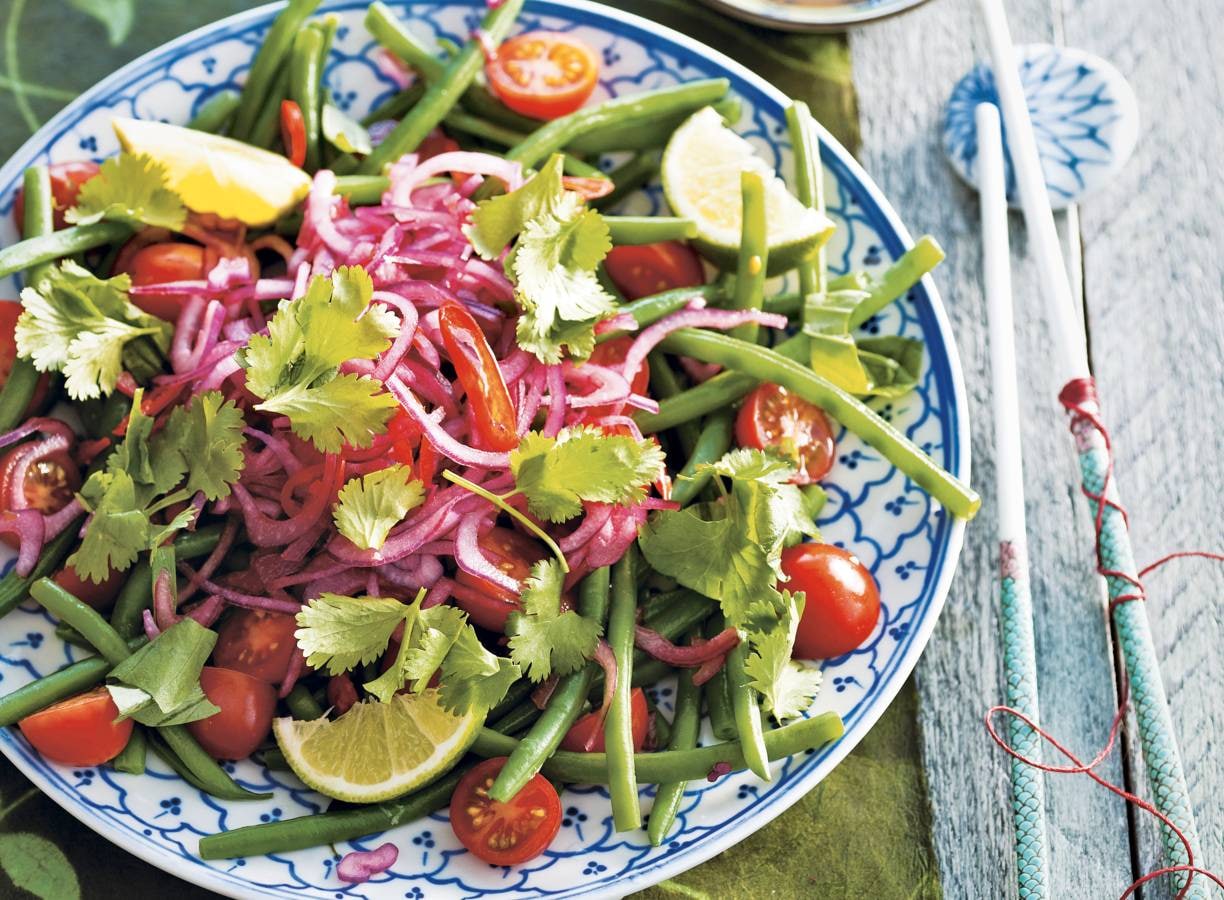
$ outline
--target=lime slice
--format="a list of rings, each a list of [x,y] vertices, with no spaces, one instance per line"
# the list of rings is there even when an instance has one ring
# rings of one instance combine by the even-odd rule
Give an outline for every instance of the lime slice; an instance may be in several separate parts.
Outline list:
[[[758,172],[765,180],[770,275],[779,274],[814,256],[831,235],[835,226],[826,216],[801,204],[767,163],[756,154],[752,144],[725,126],[717,110],[707,106],[687,119],[669,139],[662,161],[662,183],[668,201],[676,215],[694,220],[698,235],[694,242],[707,258],[724,268],[735,267],[742,228],[741,171]]]
[[[311,180],[306,173],[281,156],[232,139],[182,127],[152,121],[116,118],[113,127],[124,149],[130,152],[148,155],[165,167],[169,176],[169,187],[177,193],[188,208],[199,213],[213,213],[223,218],[236,219],[252,226],[268,225],[297,205],[309,191]]]
[[[484,718],[473,711],[464,716],[456,716],[440,706],[435,689],[419,693],[396,694],[390,702],[367,701],[356,704],[335,720],[300,721],[288,717],[275,719],[273,733],[292,770],[306,785],[327,796],[352,803],[374,803],[399,796],[424,785],[451,767],[473,742]]]

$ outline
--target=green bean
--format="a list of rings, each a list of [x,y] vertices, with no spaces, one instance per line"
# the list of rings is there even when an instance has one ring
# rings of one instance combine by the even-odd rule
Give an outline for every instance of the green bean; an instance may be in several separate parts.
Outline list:
[[[485,61],[481,41],[470,40],[454,60],[449,63],[443,75],[429,86],[421,101],[415,105],[378,147],[362,161],[357,170],[358,174],[380,174],[385,166],[405,154],[414,150],[431,130],[439,124],[471,84]],[[503,40],[523,5],[523,0],[505,0],[487,14],[481,25],[484,38],[495,46]]]
[[[580,136],[613,125],[629,127],[653,121],[664,115],[696,109],[721,99],[730,87],[727,79],[708,79],[611,99],[597,105],[583,108],[545,124],[508,152],[505,157],[531,167],[537,166],[553,153],[561,150]]]
[[[0,279],[39,265],[51,262],[127,238],[133,232],[130,226],[120,222],[104,221],[92,224],[72,226],[50,234],[24,240],[0,250]]]
[[[531,698],[523,701],[498,720],[496,724],[499,731],[504,733],[516,735],[529,729],[541,718],[542,711]]]
[[[668,751],[686,751],[695,748],[701,721],[701,688],[692,682],[693,670],[685,669],[678,678],[675,708]],[[648,835],[653,846],[659,846],[671,830],[683,799],[687,781],[679,780],[659,784],[648,822]]]
[[[567,149],[585,156],[592,156],[608,152],[648,150],[664,147],[672,135],[689,116],[693,110],[686,110],[681,113],[665,116],[652,120],[623,125],[613,124],[596,131],[580,135],[567,143]],[[740,118],[741,104],[737,97],[727,97],[713,104],[726,123],[732,125]]]
[[[141,558],[133,565],[112,609],[110,624],[124,639],[143,633],[142,615],[144,610],[150,608],[152,603],[152,573],[148,558]],[[206,555],[214,549],[218,542],[223,528],[219,525],[210,525],[176,536],[173,545],[175,555],[178,559],[187,560]]]
[[[65,623],[61,622],[55,626],[54,633],[57,638],[63,642],[91,652],[95,648],[75,629]]]
[[[596,166],[586,162],[570,154],[563,154],[563,172],[567,175],[582,178],[602,180],[609,180],[607,174]]]
[[[405,90],[394,93],[368,113],[361,119],[361,123],[367,127],[377,122],[402,118],[423,96],[425,91],[424,82],[416,81]]]
[[[489,792],[492,798],[501,802],[508,802],[527,784],[557,748],[580,713],[589,691],[596,664],[590,663],[559,681],[548,701],[546,708],[521,741],[498,774]],[[597,569],[585,578],[579,588],[578,610],[585,618],[602,623],[608,609],[609,571],[606,567]]]
[[[459,109],[455,109],[448,113],[444,120],[445,125],[457,131],[487,140],[503,147],[511,147],[525,139],[525,134]]]
[[[187,126],[195,130],[214,134],[222,132],[235,113],[241,101],[238,93],[228,90],[224,90],[215,94],[204,103]]]
[[[270,747],[260,751],[260,756],[263,763],[266,768],[271,771],[280,771],[284,772],[292,770],[283,752],[276,747]]]
[[[280,128],[282,101],[288,97],[291,71],[291,67],[286,64],[277,72],[267,96],[264,105],[251,129],[250,135],[245,139],[247,143],[265,149],[271,148],[279,136]]]
[[[342,843],[417,820],[447,806],[460,780],[470,766],[460,766],[432,784],[404,797],[376,804],[242,827],[201,838],[198,849],[201,859],[210,860],[288,852],[328,844]]]
[[[772,350],[712,332],[683,329],[669,335],[660,346],[671,352],[686,355],[704,362],[721,364],[761,381],[776,383],[820,407],[875,449],[954,515],[964,519],[972,518],[980,506],[980,497],[969,487],[944,470],[900,432],[859,400],[813,372],[807,367]]]
[[[765,298],[762,307],[766,312],[775,313],[793,317],[801,313],[804,305],[803,295],[797,292],[789,292]]]
[[[619,832],[637,829],[642,825],[634,763],[632,731],[632,690],[631,683],[637,606],[636,551],[632,544],[626,553],[612,568],[607,640],[616,663],[617,674],[615,688],[604,725],[610,799],[615,830]]]
[[[0,698],[0,727],[13,725],[21,719],[68,697],[78,694],[99,684],[113,667],[112,663],[103,657],[94,655],[84,658],[23,686]],[[147,643],[147,639],[142,636],[127,643],[130,652]]]
[[[749,646],[746,641],[742,641],[726,655],[725,667],[728,687],[733,716],[747,766],[752,772],[765,781],[773,780],[768,765],[768,753],[765,746],[760,707],[757,692],[750,686],[750,679],[745,670]]]
[[[737,733],[727,680],[727,672],[724,664],[705,685],[704,696],[708,715],[714,735],[721,740],[731,740],[736,738]],[[720,614],[715,614],[707,620],[703,629],[705,637],[711,638],[725,629],[725,618]]]
[[[712,300],[718,298],[721,292],[717,285],[710,284],[697,287],[672,289],[622,304],[617,310],[617,314],[627,314],[632,316],[641,329],[683,308],[691,301],[697,298]],[[619,330],[613,330],[596,335],[596,344],[631,333]]]
[[[757,379],[739,372],[724,372],[674,398],[661,399],[659,414],[639,413],[634,417],[644,432],[651,433],[675,427],[678,423],[690,420],[733,404],[748,393],[759,383]],[[868,294],[851,315],[851,327],[857,327],[901,296],[944,258],[938,243],[928,237],[923,237],[892,266],[886,272],[882,278],[869,286]],[[797,361],[807,361],[810,352],[808,342],[799,335],[774,346],[773,350]],[[838,288],[839,278],[829,288]]]
[[[322,99],[322,68],[323,34],[314,28],[307,27],[300,30],[294,40],[289,60],[289,77],[287,97],[298,105],[301,111],[306,142],[305,170],[313,172],[319,167]]]
[[[31,596],[51,614],[74,628],[114,666],[130,655],[126,642],[97,611],[85,604],[49,578],[44,577],[35,582],[30,589]]]
[[[321,718],[324,714],[324,710],[315,700],[312,694],[302,685],[296,685],[285,698],[285,703],[294,719],[303,720],[313,720]]]
[[[148,745],[145,731],[139,726],[135,726],[125,747],[111,762],[112,767],[117,771],[134,775],[143,775],[146,769],[146,762]]]
[[[273,794],[252,792],[244,788],[232,779],[211,756],[204,751],[184,725],[159,727],[158,733],[186,770],[194,777],[196,786],[213,796],[223,799],[238,800],[256,800],[269,798]]]
[[[731,305],[735,309],[759,309],[763,302],[764,285],[768,263],[768,245],[764,181],[758,172],[744,171],[741,175],[742,207],[742,225],[735,284]],[[730,331],[731,335],[740,340],[756,343],[760,325],[754,322],[740,324]]]
[[[42,578],[52,574],[58,570],[72,547],[82,519],[78,518],[71,523],[57,536],[45,544],[33,569],[27,576],[20,576],[14,570],[7,573],[0,581],[0,618],[8,614],[28,597],[30,585]]]
[[[680,396],[683,392],[673,369],[663,353],[656,350],[647,355],[650,375],[649,381],[653,395],[662,402],[672,397]],[[700,435],[700,429],[696,421],[691,419],[675,423],[676,436],[685,455],[691,455],[695,448]]]
[[[275,94],[274,84],[306,19],[315,11],[321,0],[289,0],[287,5],[276,18],[254,59],[248,73],[231,131],[233,137],[242,140],[250,138],[254,133],[256,123],[268,104],[269,97]],[[279,106],[279,96],[275,104]]]
[[[649,183],[659,171],[660,161],[657,154],[649,153],[638,153],[625,163],[609,172],[608,176],[614,183],[614,189],[605,196],[589,202],[591,207],[601,211],[613,207],[630,194]]]
[[[611,240],[614,245],[630,245],[654,243],[664,241],[679,241],[691,239],[696,236],[696,225],[691,219],[660,217],[607,216],[605,220],[609,228]]]
[[[30,239],[52,235],[55,231],[54,210],[55,201],[48,168],[44,165],[36,165],[27,169],[23,176],[23,187],[24,209],[22,227],[22,239]],[[25,285],[37,287],[49,269],[49,264],[42,264],[31,268],[26,272]]]
[[[29,359],[18,357],[13,360],[12,366],[0,392],[0,432],[9,432],[22,422],[42,376]]]
[[[668,744],[671,740],[672,728],[671,722],[666,718],[648,693],[645,696],[648,713],[648,733],[647,742],[652,749],[660,749]]]
[[[803,101],[793,101],[786,114],[794,158],[796,195],[802,204],[823,214],[825,209],[823,177],[820,162],[820,149],[815,137],[815,127],[809,108]],[[801,296],[824,293],[826,272],[825,255],[823,244],[816,258],[804,261],[798,268]]]
[[[644,782],[662,783],[705,779],[716,765],[727,762],[734,771],[747,768],[744,752],[740,742],[733,741],[687,750],[664,751],[634,754],[633,762],[638,775]],[[764,742],[769,759],[775,760],[820,747],[841,737],[844,732],[843,722],[836,713],[827,712],[766,732]],[[542,774],[568,783],[583,784],[608,783],[611,779],[608,754],[559,751],[543,767]],[[508,755],[519,742],[487,728],[481,728],[470,750],[485,758]]]
[[[673,482],[671,499],[683,506],[695,500],[711,479],[709,471],[697,472],[700,466],[718,461],[731,447],[733,418],[729,409],[710,415],[701,431],[689,459]]]
[[[500,731],[511,731],[515,729],[501,727],[501,720],[510,713],[516,709],[524,702],[529,702],[528,699],[533,691],[533,687],[527,679],[523,678],[513,684],[507,692],[506,696],[489,713],[486,719],[486,725],[497,726]]]

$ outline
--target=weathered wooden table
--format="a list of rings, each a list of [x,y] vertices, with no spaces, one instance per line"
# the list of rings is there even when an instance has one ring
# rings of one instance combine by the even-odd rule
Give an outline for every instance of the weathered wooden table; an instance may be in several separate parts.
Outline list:
[[[1142,117],[1139,149],[1113,184],[1062,221],[1075,283],[1081,285],[1093,366],[1117,448],[1119,477],[1140,565],[1175,549],[1224,547],[1224,522],[1217,510],[1224,487],[1224,363],[1224,253],[1224,194],[1217,159],[1224,137],[1224,66],[1216,52],[1224,27],[1217,0],[1008,0],[1008,12],[1016,42],[1061,42],[1097,53],[1114,62],[1136,89]],[[914,233],[935,233],[950,252],[938,281],[955,330],[970,394],[975,485],[986,495],[981,520],[970,529],[958,578],[934,636],[917,669],[922,735],[941,879],[948,898],[1014,896],[1006,758],[983,733],[982,713],[1003,695],[998,639],[992,498],[992,423],[976,197],[956,179],[944,159],[938,138],[944,102],[959,76],[988,54],[975,0],[936,0],[920,10],[852,33],[850,47],[862,132],[861,159]],[[1091,523],[1050,370],[1050,338],[1033,267],[1024,260],[1023,225],[1016,215],[1012,228],[1025,466],[1044,723],[1074,751],[1090,759],[1105,739],[1119,693],[1099,580],[1093,574]],[[1208,865],[1224,866],[1224,757],[1218,749],[1224,718],[1224,616],[1224,566],[1192,560],[1173,563],[1149,577],[1149,608]],[[1079,775],[1047,778],[1054,897],[1107,898],[1161,862],[1155,822]],[[1101,775],[1149,797],[1137,746],[1129,743],[1101,767]],[[1163,885],[1145,896],[1166,896]]]

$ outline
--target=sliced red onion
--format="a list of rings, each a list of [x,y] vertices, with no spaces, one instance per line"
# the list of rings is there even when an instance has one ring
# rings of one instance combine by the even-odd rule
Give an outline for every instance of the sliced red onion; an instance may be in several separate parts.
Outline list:
[[[611,332],[618,331],[626,332],[638,330],[639,325],[636,319],[629,313],[619,313],[597,323],[594,327],[595,334],[600,335]]]
[[[627,352],[620,371],[628,379],[641,367],[650,351],[674,331],[685,328],[709,328],[725,330],[753,322],[772,328],[785,328],[789,321],[785,316],[753,309],[731,310],[701,308],[695,309],[691,308],[676,312],[649,326],[637,336]]]
[[[33,509],[0,512],[0,533],[12,534],[17,538],[19,550],[15,568],[16,574],[24,578],[31,573],[36,565],[43,546],[45,533],[45,519],[41,513]]]
[[[306,658],[300,650],[291,655],[285,674],[282,679],[278,695],[282,699],[289,695],[306,668]]]
[[[352,884],[362,883],[391,868],[397,860],[399,851],[395,844],[388,842],[371,851],[353,851],[345,855],[336,868],[336,875],[342,881]]]
[[[154,619],[159,629],[164,630],[169,628],[178,622],[180,618],[175,610],[177,605],[174,594],[174,583],[172,573],[164,569],[159,572],[152,589]]]
[[[332,216],[337,204],[335,195],[336,177],[330,170],[322,169],[316,173],[306,204],[305,220],[326,246],[341,256],[346,256],[354,250],[354,241],[342,234],[336,225]]]
[[[391,179],[390,204],[402,207],[413,207],[413,193],[417,187],[430,178],[443,173],[458,172],[496,176],[506,183],[508,190],[513,191],[522,184],[522,169],[519,163],[486,153],[453,151],[439,154],[410,167],[393,164],[390,174]]]
[[[549,437],[555,437],[564,425],[566,406],[566,390],[564,374],[564,368],[560,365],[548,366],[547,379],[549,404],[549,410],[542,433]]]
[[[192,597],[206,579],[211,578],[231,548],[238,532],[238,522],[230,517],[226,522],[217,544],[198,570],[188,576],[189,580],[179,595],[179,603],[183,604]]]
[[[294,474],[303,466],[294,455],[286,439],[280,434],[263,432],[248,426],[243,429],[243,435],[258,440],[266,446],[274,454],[288,474]]]
[[[416,330],[418,315],[414,306],[404,298],[388,291],[375,291],[372,300],[384,304],[398,312],[401,320],[399,332],[390,348],[382,354],[372,376],[382,382],[390,375],[409,348]]]
[[[156,624],[152,611],[148,609],[142,610],[142,624],[147,638],[151,641],[160,635],[161,631]]]
[[[522,585],[485,557],[479,546],[478,541],[482,526],[488,527],[488,513],[483,511],[478,513],[470,513],[461,520],[456,533],[455,546],[455,561],[460,569],[472,575],[486,580],[515,593],[521,592]]]
[[[206,580],[202,583],[204,589],[223,598],[230,605],[253,609],[261,609],[271,612],[290,614],[295,614],[301,610],[301,604],[295,601],[265,596],[257,596],[234,590],[217,584],[211,581]]]
[[[622,403],[630,396],[630,384],[624,375],[610,368],[587,362],[579,367],[575,367],[568,363],[565,364],[565,374],[576,375],[597,385],[595,390],[586,395],[571,395],[561,402],[572,408],[581,408]]]
[[[605,675],[603,695],[600,708],[598,712],[601,724],[605,719],[615,694],[618,676],[618,669],[614,654],[606,641],[601,638],[597,643],[594,658],[595,662],[600,665]],[[585,752],[593,752],[595,744],[602,732],[602,729],[593,729],[584,748]]]
[[[694,384],[701,384],[719,373],[724,369],[721,365],[714,363],[704,363],[685,356],[679,356],[678,360],[682,368]]]
[[[558,542],[560,549],[567,554],[590,541],[603,529],[611,517],[613,508],[611,504],[597,503],[588,503],[586,507],[584,518],[576,529]]]
[[[193,342],[200,329],[200,324],[208,302],[202,295],[197,294],[190,297],[181,309],[176,325],[169,355],[172,368],[176,373],[186,371],[194,366],[191,360]],[[141,296],[141,287],[134,287],[131,292],[135,296]],[[199,285],[206,290],[208,284],[200,280]]]
[[[659,633],[638,624],[635,628],[635,645],[657,659],[677,667],[697,667],[724,654],[739,644],[740,638],[737,629],[730,627],[702,643],[688,646],[676,645]]]
[[[538,709],[543,710],[548,704],[559,682],[559,676],[553,675],[537,686],[532,692],[530,696],[533,703]]]
[[[425,609],[440,605],[448,600],[455,583],[448,578],[444,577],[438,579],[428,591],[420,606]]]
[[[463,465],[502,469],[509,468],[509,454],[480,450],[461,443],[450,436],[447,432],[431,419],[419,402],[397,376],[393,376],[385,382],[388,389],[422,431],[425,436],[440,454]]]

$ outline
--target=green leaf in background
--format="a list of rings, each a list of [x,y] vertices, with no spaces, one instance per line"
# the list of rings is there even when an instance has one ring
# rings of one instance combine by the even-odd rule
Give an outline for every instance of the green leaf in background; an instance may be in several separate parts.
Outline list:
[[[79,882],[73,867],[62,851],[50,841],[38,835],[27,833],[0,834],[0,867],[15,887],[31,894],[39,900],[79,900],[81,894]]]
[[[870,396],[891,399],[905,395],[916,386],[920,374],[923,357],[924,345],[920,339],[897,336],[884,336],[872,338],[859,338],[858,343],[859,358],[873,385]]]
[[[106,28],[108,40],[111,46],[119,46],[130,34],[134,18],[134,10],[135,0],[68,0],[69,5],[99,21]]]

